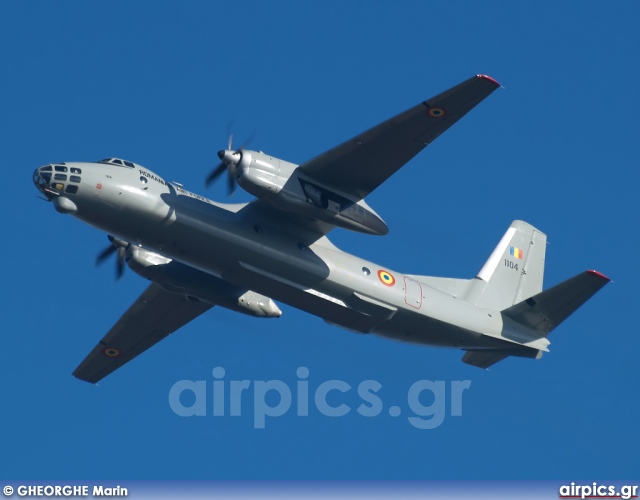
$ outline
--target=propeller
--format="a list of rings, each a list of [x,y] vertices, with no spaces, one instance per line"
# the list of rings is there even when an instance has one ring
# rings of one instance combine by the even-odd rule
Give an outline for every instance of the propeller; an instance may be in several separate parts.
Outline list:
[[[96,266],[100,265],[115,252],[116,254],[116,279],[119,280],[122,276],[124,272],[125,256],[127,248],[129,245],[127,242],[117,239],[109,234],[108,238],[111,243],[103,251],[99,253],[96,259]]]
[[[227,149],[218,151],[217,155],[221,162],[211,172],[205,179],[205,187],[208,187],[226,171],[227,173],[227,187],[228,195],[230,196],[236,191],[236,181],[235,176],[237,166],[242,159],[242,154],[244,149],[253,139],[253,134],[236,150],[233,149],[233,134],[229,134]]]

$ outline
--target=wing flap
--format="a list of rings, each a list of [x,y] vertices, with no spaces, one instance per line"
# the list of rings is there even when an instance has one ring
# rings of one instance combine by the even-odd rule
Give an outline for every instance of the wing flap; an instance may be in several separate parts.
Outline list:
[[[546,336],[611,280],[597,271],[586,271],[551,288],[502,311],[502,314],[521,324],[531,328]]]
[[[125,364],[164,338],[211,308],[211,304],[200,302],[182,295],[174,294],[166,291],[156,284],[151,284],[137,299],[76,369],[72,374],[77,378],[88,382],[95,383]]]
[[[301,165],[299,169],[305,176],[326,187],[362,199],[370,193],[429,144],[496,89],[499,85],[496,81],[483,75],[478,75],[386,121]]]

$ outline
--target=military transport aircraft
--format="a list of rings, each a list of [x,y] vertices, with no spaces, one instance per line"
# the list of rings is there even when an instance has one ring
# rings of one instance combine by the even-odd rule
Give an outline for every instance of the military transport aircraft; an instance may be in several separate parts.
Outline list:
[[[273,298],[350,330],[418,344],[458,348],[466,351],[461,361],[484,369],[509,356],[538,358],[549,349],[548,334],[610,280],[599,272],[587,271],[542,292],[546,235],[524,221],[513,222],[474,279],[458,279],[411,275],[347,254],[329,242],[327,235],[335,226],[372,235],[386,235],[389,229],[380,217],[363,199],[500,85],[487,75],[477,75],[298,166],[260,152],[231,146],[217,154],[221,162],[206,179],[207,184],[226,173],[230,192],[237,184],[257,198],[246,204],[221,204],[191,192],[130,161],[110,158],[96,162],[53,163],[36,169],[32,177],[37,188],[59,213],[69,214],[109,234],[110,246],[97,257],[99,262],[115,253],[119,277],[126,263],[136,273],[152,282],[72,374],[94,384],[174,331],[216,305],[263,319],[282,315]]]

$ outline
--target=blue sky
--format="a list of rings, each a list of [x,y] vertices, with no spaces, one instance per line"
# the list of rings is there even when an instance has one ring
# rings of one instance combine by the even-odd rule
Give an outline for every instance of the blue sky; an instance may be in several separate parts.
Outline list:
[[[633,256],[640,242],[637,230],[638,152],[638,2],[591,2],[157,2],[3,2],[0,8],[1,163],[7,178],[3,197],[4,285],[0,403],[0,478],[163,479],[533,479],[637,477],[638,397],[637,271]],[[95,255],[108,243],[105,235],[37,200],[30,173],[39,166],[56,161],[84,161],[116,156],[135,161],[195,192],[225,201],[224,183],[204,192],[203,181],[225,143],[230,121],[238,140],[256,133],[251,146],[290,161],[303,162],[387,118],[478,73],[490,74],[504,85],[366,199],[391,227],[388,237],[366,236],[337,229],[330,238],[343,249],[400,272],[467,278],[475,275],[512,220],[524,219],[548,234],[545,286],[552,286],[586,269],[597,269],[615,280],[551,335],[551,353],[539,360],[507,359],[486,372],[460,363],[462,352],[402,344],[343,331],[285,305],[280,320],[260,321],[215,308],[94,387],[73,378],[70,373],[147,285],[131,271],[115,283],[111,266],[94,268]],[[297,417],[294,409],[254,430],[250,400],[239,417],[179,417],[168,403],[170,388],[180,380],[205,381],[210,395],[214,367],[224,367],[227,380],[280,380],[295,389],[297,368],[306,366],[311,390],[328,380],[342,380],[354,388],[364,380],[378,380],[385,411],[367,419],[354,410],[360,402],[354,389],[337,400],[355,408],[347,416],[330,418],[311,408],[309,417]],[[443,424],[432,430],[417,430],[408,421],[407,389],[419,380],[444,381],[448,399],[452,381],[472,381],[463,396],[462,416],[451,416],[449,398]],[[392,404],[403,409],[400,418],[387,413]],[[248,201],[249,194],[238,192],[232,201]]]

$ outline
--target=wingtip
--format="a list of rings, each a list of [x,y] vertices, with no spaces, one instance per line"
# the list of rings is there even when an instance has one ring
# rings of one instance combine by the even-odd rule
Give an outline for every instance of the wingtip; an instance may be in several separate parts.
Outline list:
[[[502,87],[502,86],[498,81],[491,77],[487,75],[482,74],[478,74],[477,77],[483,79],[487,80],[493,83],[498,87]]]
[[[588,270],[587,273],[594,275],[603,279],[607,281],[612,281],[612,280],[603,274],[595,270]]]
[[[76,370],[76,371],[72,372],[73,377],[83,382],[86,382],[90,384],[95,386],[99,386],[98,381],[100,380],[93,380],[84,376]]]

